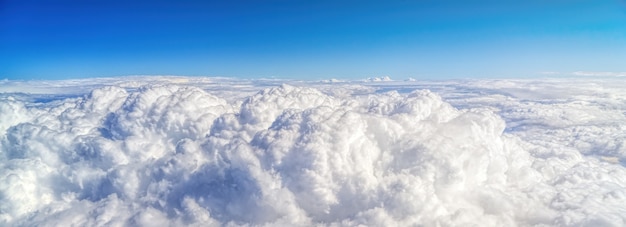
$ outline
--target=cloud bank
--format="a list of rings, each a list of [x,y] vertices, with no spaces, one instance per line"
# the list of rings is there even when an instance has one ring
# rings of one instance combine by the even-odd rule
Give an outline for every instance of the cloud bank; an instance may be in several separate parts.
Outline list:
[[[603,72],[585,71],[578,71],[571,73],[576,76],[587,76],[606,77],[622,77],[626,76],[626,72]]]
[[[71,89],[73,96],[63,96],[60,88],[49,96],[7,92],[0,95],[0,224],[11,226],[105,226],[182,226],[262,225],[277,226],[327,225],[344,226],[366,225],[379,226],[478,226],[567,225],[622,226],[626,224],[626,135],[626,95],[621,87],[610,81],[508,81],[388,82],[382,84],[362,83],[315,83],[293,82],[296,86],[267,81],[215,83],[208,79],[201,83],[185,80],[150,80],[136,78],[94,82],[94,89]],[[66,82],[57,82],[59,87],[72,87]]]

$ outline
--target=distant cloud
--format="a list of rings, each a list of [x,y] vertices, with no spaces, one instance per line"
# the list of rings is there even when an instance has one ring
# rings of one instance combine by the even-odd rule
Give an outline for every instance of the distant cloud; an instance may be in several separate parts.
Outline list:
[[[566,75],[583,76],[588,77],[622,77],[626,76],[626,72],[620,72],[600,71],[578,71],[567,73],[566,71],[565,73],[556,71],[544,71],[538,73],[541,75],[549,76]]]
[[[382,76],[380,77],[370,77],[364,80],[364,82],[383,82],[394,81],[388,76]]]
[[[622,77],[626,76],[626,72],[618,72],[600,71],[578,71],[571,73],[576,76],[585,76],[604,77]]]

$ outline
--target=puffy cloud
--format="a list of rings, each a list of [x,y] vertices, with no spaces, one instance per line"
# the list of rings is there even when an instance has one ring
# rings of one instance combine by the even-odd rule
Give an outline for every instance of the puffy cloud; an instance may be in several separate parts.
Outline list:
[[[624,165],[625,93],[613,84],[600,82],[579,89],[577,82],[565,84],[554,81],[480,81],[415,84],[392,83],[384,85],[339,84],[293,82],[296,86],[264,81],[218,84],[208,78],[165,78],[150,82],[142,78],[124,81],[108,80],[107,84],[78,96],[63,96],[60,88],[43,103],[27,94],[7,93],[0,95],[0,193],[0,223],[11,226],[32,225],[186,225],[209,226],[236,225],[363,225],[397,226],[424,225],[476,225],[499,226],[528,225],[592,225],[619,226],[625,224],[626,172]],[[234,95],[241,86],[243,94]]]
[[[370,77],[364,80],[364,82],[383,82],[394,81],[388,76],[382,76],[380,77]]]

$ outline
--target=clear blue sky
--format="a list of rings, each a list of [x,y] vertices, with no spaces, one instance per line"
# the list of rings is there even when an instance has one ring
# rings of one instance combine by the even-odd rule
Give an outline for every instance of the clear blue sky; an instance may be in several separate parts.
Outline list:
[[[57,0],[0,0],[0,79],[53,79],[139,75],[231,76],[244,78],[267,77],[313,79],[340,78],[359,78],[388,75],[395,79],[409,78],[427,79],[542,76],[541,72],[558,72],[565,74],[577,71],[626,71],[626,2],[622,0],[503,0],[495,1],[477,0],[351,1],[334,0],[303,1],[299,0],[269,1],[180,1]]]

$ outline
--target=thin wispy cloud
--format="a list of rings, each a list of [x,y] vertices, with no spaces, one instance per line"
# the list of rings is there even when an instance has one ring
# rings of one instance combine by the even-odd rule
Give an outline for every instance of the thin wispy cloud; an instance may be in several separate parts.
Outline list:
[[[576,76],[583,76],[602,77],[622,77],[626,76],[626,72],[618,72],[600,71],[578,71],[571,73]]]

